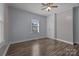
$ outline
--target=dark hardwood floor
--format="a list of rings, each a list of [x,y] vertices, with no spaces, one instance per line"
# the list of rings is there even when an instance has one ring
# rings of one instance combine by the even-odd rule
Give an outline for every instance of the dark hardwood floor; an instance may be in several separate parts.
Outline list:
[[[6,55],[9,56],[78,56],[79,54],[79,45],[72,45],[59,41],[47,38],[44,38],[40,39],[34,40],[23,42],[22,42],[10,45],[10,46]]]

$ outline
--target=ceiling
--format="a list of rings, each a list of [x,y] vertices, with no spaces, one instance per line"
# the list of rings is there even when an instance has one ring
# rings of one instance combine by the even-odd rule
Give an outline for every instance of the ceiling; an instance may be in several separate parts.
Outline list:
[[[17,8],[28,11],[34,13],[45,16],[49,15],[51,13],[58,13],[71,8],[77,6],[79,6],[79,4],[77,3],[54,3],[56,4],[53,4],[58,6],[58,8],[53,8],[52,11],[49,12],[45,10],[41,10],[42,8],[42,7],[41,3],[11,3],[13,4],[9,4],[9,6]]]

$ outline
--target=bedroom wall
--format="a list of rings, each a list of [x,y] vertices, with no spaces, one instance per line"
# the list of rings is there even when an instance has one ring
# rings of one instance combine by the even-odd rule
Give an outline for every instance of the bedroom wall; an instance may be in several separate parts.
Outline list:
[[[5,51],[8,44],[8,40],[9,36],[8,37],[9,32],[8,28],[9,28],[8,24],[9,26],[8,17],[8,10],[7,6],[8,8],[7,4],[0,3],[0,19],[4,21],[4,23],[3,21],[4,25],[3,34],[4,32],[3,36],[3,40],[0,44],[0,56],[5,54]],[[0,40],[2,40],[1,38]]]
[[[57,39],[59,39],[70,43],[73,44],[73,9],[72,8],[67,10],[66,10],[63,12],[58,13],[57,16]]]
[[[9,16],[11,17],[9,17],[11,20],[11,30],[10,41],[13,42],[27,41],[30,40],[37,38],[41,38],[46,37],[46,25],[47,27],[46,22],[47,24],[46,20],[46,16],[36,15],[38,14],[31,13],[27,11],[22,10],[17,8],[9,7]],[[39,20],[40,25],[39,32],[40,33],[33,33],[32,30],[32,26],[31,23],[33,18],[34,20],[34,18],[38,20]]]
[[[73,32],[74,38],[73,36],[74,40],[74,43],[79,43],[79,7],[74,7],[73,10]]]

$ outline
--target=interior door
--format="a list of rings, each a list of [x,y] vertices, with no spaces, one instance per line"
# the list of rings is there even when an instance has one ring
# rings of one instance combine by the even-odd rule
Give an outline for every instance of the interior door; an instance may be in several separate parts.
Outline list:
[[[55,37],[55,30],[54,32],[55,26],[55,18],[54,14],[52,14],[48,16],[47,23],[47,33],[48,37],[54,39]]]

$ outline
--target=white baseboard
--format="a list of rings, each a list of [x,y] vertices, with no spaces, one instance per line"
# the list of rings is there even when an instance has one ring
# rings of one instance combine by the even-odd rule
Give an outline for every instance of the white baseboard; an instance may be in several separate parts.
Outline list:
[[[60,41],[73,45],[75,43],[67,41],[60,39],[55,39],[59,41]]]
[[[26,41],[34,40],[42,38],[46,38],[44,37],[37,37],[39,38],[34,38],[30,39],[20,40],[12,42],[9,43],[12,44],[13,44]]]
[[[5,41],[4,40],[1,44],[0,42],[0,48],[1,48],[5,45]]]
[[[3,54],[3,56],[6,56],[6,54],[10,45],[10,44],[11,43],[7,44],[7,46]]]
[[[57,38],[50,38],[51,39],[57,40],[63,42],[73,45],[74,44],[73,42],[66,41],[62,39],[57,39]],[[49,38],[49,37],[48,37]]]
[[[10,45],[11,44],[22,42],[27,41],[38,39],[42,38],[46,38],[44,37],[40,37],[38,38],[34,38],[26,40],[22,40],[13,42],[8,43],[6,48],[3,54],[3,56],[5,56],[7,52]],[[61,39],[51,38],[49,39],[55,39],[59,41],[60,41],[73,45],[73,42],[69,42]],[[78,41],[77,43],[79,43]]]
[[[79,42],[73,42],[78,44],[79,44]]]
[[[27,41],[38,39],[42,38],[46,38],[44,37],[40,37],[38,38],[34,38],[26,40],[22,40],[13,42],[8,43],[6,46],[5,50],[3,54],[3,56],[5,56],[7,52],[10,45],[16,43]]]

